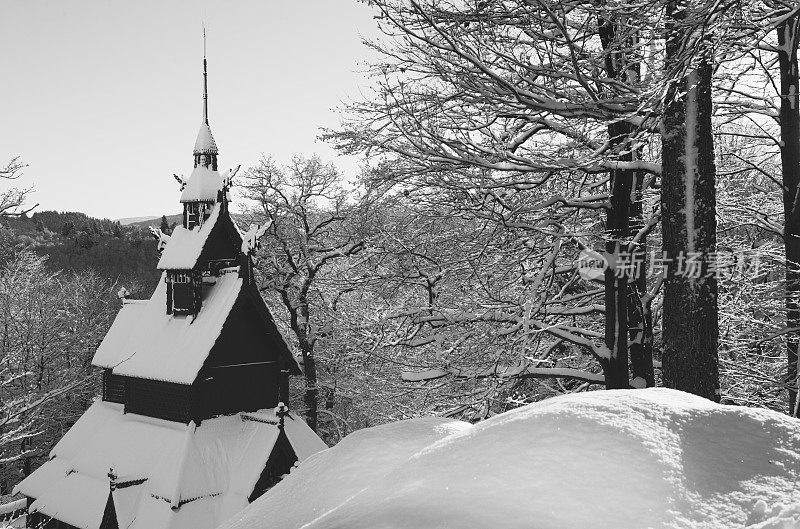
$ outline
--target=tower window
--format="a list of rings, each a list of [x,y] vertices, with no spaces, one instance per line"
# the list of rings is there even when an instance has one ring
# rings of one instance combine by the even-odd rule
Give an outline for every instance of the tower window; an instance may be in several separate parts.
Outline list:
[[[168,313],[185,314],[193,314],[199,311],[201,303],[201,282],[199,276],[193,272],[185,271],[168,271],[166,280],[168,284]]]
[[[197,202],[187,202],[185,205],[185,214],[186,228],[191,229],[196,226],[200,225],[202,220],[201,215],[201,204]]]
[[[198,226],[202,226],[203,222],[209,217],[213,208],[214,204],[210,202],[188,202],[184,204],[184,216],[185,226],[188,230]]]

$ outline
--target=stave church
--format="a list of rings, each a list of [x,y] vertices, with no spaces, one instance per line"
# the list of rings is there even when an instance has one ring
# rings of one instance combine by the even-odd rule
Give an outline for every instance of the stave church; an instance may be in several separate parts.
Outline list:
[[[229,192],[235,170],[223,176],[218,172],[218,149],[208,122],[207,62],[203,58],[203,119],[194,147],[194,168],[187,181],[180,179],[183,220],[170,236],[158,232],[161,255],[157,266],[163,274],[150,300],[123,300],[123,306],[93,357],[93,365],[102,370],[102,397],[96,400],[52,450],[48,461],[14,488],[27,497],[28,526],[49,529],[211,529],[232,516],[269,489],[300,462],[327,447],[298,415],[288,410],[289,377],[301,372],[254,282],[252,254],[257,244],[258,230],[241,233],[229,214]]]

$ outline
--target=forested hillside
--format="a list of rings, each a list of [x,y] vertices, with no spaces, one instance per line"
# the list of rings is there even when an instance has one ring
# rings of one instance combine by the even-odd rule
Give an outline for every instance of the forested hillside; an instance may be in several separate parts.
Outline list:
[[[102,279],[123,285],[135,295],[147,296],[153,289],[159,275],[154,266],[157,261],[156,244],[147,228],[148,223],[138,223],[124,227],[117,222],[106,219],[98,219],[76,212],[40,211],[29,216],[4,218],[0,221],[3,252],[8,256],[24,250],[28,250],[47,258],[44,262],[48,270],[68,273],[93,271]]]

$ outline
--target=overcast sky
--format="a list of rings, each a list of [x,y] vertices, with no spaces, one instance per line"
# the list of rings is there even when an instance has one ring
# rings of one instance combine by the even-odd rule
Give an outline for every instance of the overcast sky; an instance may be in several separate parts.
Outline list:
[[[220,150],[220,171],[239,164],[252,166],[264,152],[286,161],[293,152],[322,154],[352,175],[358,164],[353,160],[339,160],[328,146],[315,140],[319,127],[337,125],[339,117],[331,110],[343,100],[356,97],[366,84],[361,72],[368,53],[360,38],[376,34],[370,8],[353,0],[238,0],[234,2],[185,0],[85,1],[0,0],[0,92],[0,163],[18,154],[28,166],[20,183],[37,187],[31,202],[40,202],[39,210],[81,211],[93,216],[115,218],[179,212],[179,192],[172,173],[188,176],[192,168],[192,148],[201,121],[202,69],[202,21],[206,23],[208,39],[210,125]]]

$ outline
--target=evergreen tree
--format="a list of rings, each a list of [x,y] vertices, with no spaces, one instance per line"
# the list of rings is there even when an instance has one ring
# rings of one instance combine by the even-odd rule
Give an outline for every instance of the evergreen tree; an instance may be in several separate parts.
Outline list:
[[[69,237],[75,233],[75,227],[74,223],[70,221],[67,221],[63,223],[61,231],[62,236],[67,237]]]

